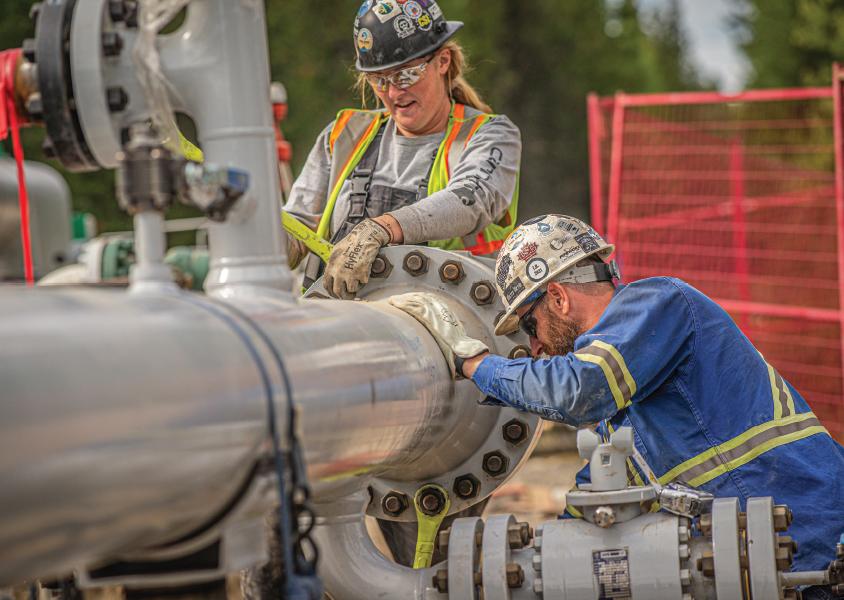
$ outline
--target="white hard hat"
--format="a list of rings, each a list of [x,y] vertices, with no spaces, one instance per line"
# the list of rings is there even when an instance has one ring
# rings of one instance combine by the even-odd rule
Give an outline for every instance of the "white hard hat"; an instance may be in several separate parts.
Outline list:
[[[598,233],[581,220],[568,216],[551,214],[530,219],[515,229],[504,242],[496,262],[496,285],[506,310],[496,323],[495,334],[506,335],[516,330],[519,321],[514,311],[543,286],[554,278],[573,283],[583,283],[609,280],[619,275],[614,263],[605,266],[604,273],[598,273],[595,266],[575,267],[582,259],[596,255],[604,262],[614,250],[614,246],[605,242]]]

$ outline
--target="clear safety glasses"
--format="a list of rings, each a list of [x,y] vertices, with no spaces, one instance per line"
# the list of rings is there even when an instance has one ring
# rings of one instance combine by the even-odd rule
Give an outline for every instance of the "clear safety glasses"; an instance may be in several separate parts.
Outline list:
[[[420,64],[400,69],[387,75],[375,73],[366,73],[366,80],[379,92],[386,92],[389,83],[400,89],[405,89],[410,87],[417,83],[423,76],[427,67],[436,55],[434,54],[429,57],[426,61]]]

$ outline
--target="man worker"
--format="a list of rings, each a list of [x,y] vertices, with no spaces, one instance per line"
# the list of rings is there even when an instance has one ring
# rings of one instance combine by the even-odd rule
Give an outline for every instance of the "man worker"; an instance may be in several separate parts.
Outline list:
[[[483,402],[510,406],[575,426],[597,423],[603,436],[625,425],[633,428],[636,448],[661,484],[677,481],[722,497],[738,497],[743,507],[749,497],[772,496],[777,504],[787,504],[795,514],[791,534],[798,544],[794,570],[823,570],[835,556],[835,546],[844,527],[844,448],[831,438],[802,397],[761,355],[721,307],[693,287],[673,277],[656,277],[616,286],[612,279],[619,277],[614,262],[606,262],[613,249],[591,227],[576,218],[548,214],[525,222],[507,238],[496,261],[496,285],[506,310],[494,328],[497,335],[512,333],[519,326],[528,334],[533,358],[509,359],[491,354],[482,342],[466,337],[463,327],[436,296],[416,293],[394,297],[391,302],[421,321],[437,339],[453,372],[471,379],[488,398]],[[803,598],[832,598],[827,589],[811,588]]]

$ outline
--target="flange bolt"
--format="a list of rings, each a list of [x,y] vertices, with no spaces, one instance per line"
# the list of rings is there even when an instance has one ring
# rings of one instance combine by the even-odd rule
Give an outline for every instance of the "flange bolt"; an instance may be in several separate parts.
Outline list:
[[[428,259],[425,255],[418,251],[411,251],[405,257],[403,263],[403,269],[413,276],[418,276],[427,272],[428,268]]]
[[[372,268],[369,273],[374,277],[387,277],[393,269],[393,265],[387,259],[382,256],[376,256],[372,263]]]
[[[462,264],[457,261],[450,260],[445,262],[444,262],[440,268],[439,274],[442,281],[458,285],[465,277],[465,273],[463,269]]]
[[[106,93],[107,104],[110,112],[119,112],[124,110],[127,106],[129,102],[129,97],[126,91],[120,86],[108,87]]]
[[[102,50],[105,56],[109,56],[110,57],[119,55],[123,48],[123,41],[120,35],[115,32],[103,32],[101,40],[102,44]]]
[[[475,476],[470,473],[461,476],[456,479],[453,488],[454,491],[457,496],[462,499],[470,499],[475,497],[478,495],[480,487],[480,482]]]
[[[516,563],[507,563],[506,568],[506,578],[508,587],[512,589],[521,587],[525,579],[524,572],[521,566]]]
[[[483,470],[488,474],[494,477],[502,474],[506,472],[508,467],[508,458],[498,451],[494,451],[484,455],[483,460]]]
[[[393,491],[387,494],[382,501],[382,507],[385,513],[391,516],[398,516],[408,508],[408,499],[407,495],[400,492]]]
[[[419,505],[422,512],[430,516],[437,515],[442,509],[447,499],[439,489],[431,487],[424,490],[419,497]]]
[[[528,436],[528,428],[525,423],[517,419],[513,419],[502,425],[503,436],[506,441],[512,444],[517,445],[524,441]]]
[[[493,301],[494,295],[493,289],[490,283],[485,281],[474,282],[470,291],[470,294],[474,302],[478,305],[485,305],[490,303]]]

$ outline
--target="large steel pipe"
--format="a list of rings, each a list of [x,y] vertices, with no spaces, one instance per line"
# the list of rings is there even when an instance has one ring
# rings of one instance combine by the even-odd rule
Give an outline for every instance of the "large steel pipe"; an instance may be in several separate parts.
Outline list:
[[[414,320],[397,311],[364,303],[309,302],[298,304],[264,298],[235,309],[192,294],[152,297],[105,291],[7,290],[0,291],[0,381],[3,399],[0,405],[0,585],[65,570],[130,549],[140,549],[172,540],[196,528],[234,498],[257,461],[267,452],[267,393],[273,394],[281,432],[285,426],[285,401],[279,368],[255,327],[259,328],[285,361],[299,410],[307,462],[319,496],[329,499],[364,470],[374,475],[392,470],[404,472],[451,435],[466,412],[450,406],[453,385],[437,345]]]

